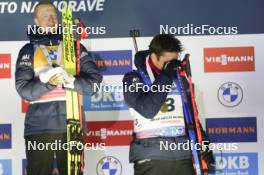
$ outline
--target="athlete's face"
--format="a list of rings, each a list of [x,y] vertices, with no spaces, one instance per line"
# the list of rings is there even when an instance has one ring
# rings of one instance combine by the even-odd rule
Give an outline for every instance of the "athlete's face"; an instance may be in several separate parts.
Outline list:
[[[49,5],[40,5],[36,10],[35,18],[34,20],[35,24],[44,29],[45,32],[53,32],[57,30],[58,24],[58,19],[57,15],[56,10],[53,6]]]

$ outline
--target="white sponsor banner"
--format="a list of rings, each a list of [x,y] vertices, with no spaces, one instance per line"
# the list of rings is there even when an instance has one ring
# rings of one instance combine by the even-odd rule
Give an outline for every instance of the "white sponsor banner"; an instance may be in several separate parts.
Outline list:
[[[257,35],[243,35],[221,36],[183,36],[179,37],[183,44],[185,49],[181,56],[182,58],[186,52],[191,54],[190,60],[193,74],[193,82],[195,83],[197,100],[200,116],[203,122],[205,118],[218,118],[243,117],[256,116],[257,120],[257,142],[245,143],[239,143],[237,152],[241,153],[246,152],[256,152],[258,155],[259,171],[259,175],[263,175],[264,169],[261,165],[264,163],[264,152],[262,148],[264,143],[263,126],[264,122],[263,101],[264,96],[261,90],[264,89],[263,77],[264,71],[264,59],[262,58],[264,54],[263,44],[264,38],[262,33]],[[25,151],[23,135],[24,125],[24,115],[21,111],[21,100],[16,91],[14,81],[15,64],[19,49],[27,42],[23,41],[17,42],[0,42],[0,59],[2,54],[11,54],[11,78],[0,78],[1,91],[0,92],[0,102],[1,106],[0,111],[0,124],[11,124],[12,132],[12,147],[9,149],[0,149],[0,159],[12,159],[12,174],[18,175],[22,174],[22,161],[25,157]],[[239,72],[216,72],[204,73],[204,48],[228,48],[230,47],[254,47],[254,51],[255,71]],[[101,164],[109,162],[118,169],[119,165],[115,159],[111,159],[111,156],[116,158],[121,162],[123,174],[133,174],[133,169],[132,165],[128,163],[128,147],[107,147],[105,151],[88,151],[85,156],[86,164],[85,171],[97,175],[97,164],[102,159]],[[111,39],[93,39],[82,42],[90,51],[96,51],[133,50],[133,56],[134,54],[132,38],[115,38]],[[127,109],[123,110],[101,111],[86,111],[86,120],[91,121],[133,120]],[[104,83],[115,85],[120,85],[123,77],[122,75],[108,75],[104,77]],[[147,49],[152,37],[138,38],[138,45],[140,50]],[[238,104],[229,106],[230,102],[235,103],[238,99],[242,100]],[[237,83],[242,90],[242,96],[236,85]],[[101,158],[109,156],[105,160]],[[2,140],[0,135],[0,146]],[[230,84],[224,85],[229,82]]]

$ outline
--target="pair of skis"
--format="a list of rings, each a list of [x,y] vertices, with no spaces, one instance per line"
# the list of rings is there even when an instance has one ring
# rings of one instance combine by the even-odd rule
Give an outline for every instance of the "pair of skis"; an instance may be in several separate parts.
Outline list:
[[[67,127],[67,142],[70,147],[68,148],[67,153],[67,161],[68,175],[83,175],[84,160],[83,152],[80,148],[80,144],[82,144],[82,137],[83,139],[82,130],[82,119],[81,96],[75,92],[70,90],[66,90],[66,105]],[[73,22],[72,21],[72,10],[70,6],[66,7],[65,5],[62,10],[62,16],[63,38],[63,45],[64,65],[66,72],[74,76],[80,74],[80,40],[85,37],[82,35],[77,38],[76,44],[76,48],[77,52],[75,52],[74,35],[72,29]],[[81,24],[79,20],[79,25]],[[77,55],[77,60],[76,58]]]
[[[190,141],[195,144],[199,143],[201,147],[203,141],[201,127],[198,114],[197,107],[195,100],[193,87],[191,69],[189,59],[190,54],[186,54],[182,62],[181,71],[177,70],[177,77],[176,81],[177,87],[179,87],[183,103],[183,108],[185,120]],[[207,175],[208,173],[208,168],[207,164],[203,158],[201,152],[202,154],[202,150],[196,150],[197,146],[191,148],[192,150],[193,159],[194,167],[196,174],[197,175]],[[184,77],[188,80],[189,89],[189,93],[188,95],[185,89],[182,79]],[[191,97],[191,104],[187,101],[189,100],[187,96]]]
[[[177,80],[176,82],[178,87],[180,87],[180,91],[183,102],[183,107],[185,120],[190,141],[195,144],[198,143],[202,146],[202,136],[197,107],[195,100],[193,87],[191,69],[189,59],[190,54],[186,54],[184,59],[182,61],[181,71],[176,72],[177,76]],[[192,150],[193,162],[196,175],[208,175],[208,169],[207,164],[201,155],[201,151],[195,150],[195,147],[191,147]],[[139,30],[131,30],[130,33],[131,38],[132,36],[134,47],[136,52],[138,52],[138,48],[136,40],[136,36],[137,37],[141,36]],[[187,93],[184,86],[182,79],[182,77],[186,77],[188,81],[189,87],[189,94],[188,94],[191,98],[191,109],[188,102]],[[190,145],[193,146],[193,144]]]

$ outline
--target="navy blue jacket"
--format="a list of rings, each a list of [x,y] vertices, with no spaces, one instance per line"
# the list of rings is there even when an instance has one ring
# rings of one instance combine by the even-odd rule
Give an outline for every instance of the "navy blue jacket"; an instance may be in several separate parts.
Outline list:
[[[188,137],[186,136],[174,138],[167,138],[163,137],[143,139],[138,139],[134,136],[132,141],[130,145],[130,162],[134,162],[138,160],[148,159],[169,160],[174,160],[191,159],[191,152],[182,150],[178,151],[178,150],[172,151],[174,150],[160,150],[160,142],[172,144],[179,143],[183,143],[187,141]],[[143,116],[149,119],[153,118],[159,111],[162,105],[165,101],[167,97],[168,93],[166,92],[145,92],[141,91],[137,92],[130,92],[124,91],[124,97],[125,101],[129,107],[134,109]],[[134,61],[136,68],[142,70],[147,75],[146,66],[146,58],[149,54],[148,50],[136,53]],[[137,83],[143,83],[143,80],[137,70],[135,70],[126,74],[123,79],[123,84],[128,86]],[[158,76],[157,74],[152,85],[172,85],[173,80],[165,74],[161,72]],[[188,92],[188,86],[186,78],[184,81],[184,83]]]
[[[29,35],[30,43],[26,44],[20,51],[17,59],[15,75],[15,81],[16,89],[19,95],[24,99],[28,101],[32,101],[36,100],[46,93],[54,89],[55,86],[48,84],[42,83],[39,79],[35,79],[34,76],[35,74],[33,66],[34,48],[34,44],[51,45],[58,45],[62,39],[62,35]],[[55,102],[38,103],[30,104],[27,111],[25,121],[25,127],[24,134],[25,136],[30,135],[44,133],[62,133],[66,132],[66,105],[65,101],[53,101]],[[93,95],[95,92],[94,88],[94,83],[98,84],[102,81],[102,77],[99,73],[99,70],[96,65],[88,55],[89,55],[86,49],[81,45],[81,55],[86,55],[81,58],[81,66],[80,75],[75,77],[74,88],[73,90],[83,95]],[[30,58],[26,60],[21,59],[26,55]]]

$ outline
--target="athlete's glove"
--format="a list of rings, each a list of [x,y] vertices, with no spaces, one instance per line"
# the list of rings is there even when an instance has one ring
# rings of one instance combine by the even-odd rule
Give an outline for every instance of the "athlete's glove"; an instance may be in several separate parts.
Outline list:
[[[56,67],[54,68],[50,67],[41,71],[39,77],[41,82],[46,83],[48,83],[55,86],[62,86],[66,88],[73,89],[74,87],[74,82],[75,78],[71,75],[66,72],[62,67]]]
[[[169,78],[173,78],[173,75],[175,75],[175,70],[176,72],[177,68],[181,66],[181,61],[177,60],[171,60],[173,61],[166,62],[163,67],[162,72],[163,73],[169,77]]]
[[[62,73],[59,73],[54,75],[49,79],[48,83],[55,86],[62,86],[62,85],[64,82],[64,78]]]
[[[210,173],[214,173],[215,171],[215,159],[213,153],[213,152],[210,148],[209,150],[209,146],[210,142],[206,141],[207,142],[202,142],[204,143],[203,146],[204,148],[201,153],[202,157],[205,161],[207,164],[208,168],[208,172]]]

